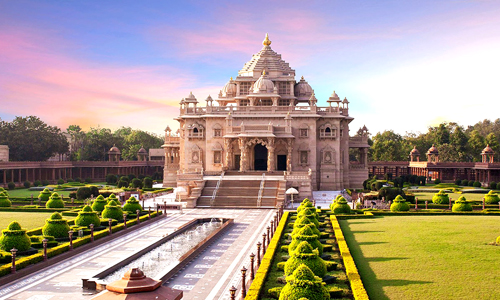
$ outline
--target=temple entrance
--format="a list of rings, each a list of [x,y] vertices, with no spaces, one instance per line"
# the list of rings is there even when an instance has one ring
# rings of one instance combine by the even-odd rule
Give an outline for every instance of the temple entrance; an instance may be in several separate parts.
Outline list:
[[[240,170],[240,163],[241,155],[238,154],[234,156],[234,169],[236,170]]]
[[[286,171],[286,167],[287,155],[277,155],[277,171]]]
[[[266,147],[261,144],[256,144],[254,148],[254,170],[263,171],[267,171],[267,169],[268,151]]]

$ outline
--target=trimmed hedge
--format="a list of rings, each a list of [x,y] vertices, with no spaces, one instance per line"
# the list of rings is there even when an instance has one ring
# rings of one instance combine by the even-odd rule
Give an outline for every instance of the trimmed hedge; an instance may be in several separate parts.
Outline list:
[[[312,221],[305,216],[302,216],[296,220],[293,224],[293,228],[294,228],[291,234],[292,235],[297,234],[299,230],[303,227],[307,225],[312,225],[312,230],[320,239],[321,233],[319,230]]]
[[[70,231],[70,228],[66,219],[63,219],[61,215],[57,212],[54,212],[49,219],[46,219],[46,222],[42,229],[42,232],[44,236],[52,236],[56,238],[64,238],[68,237],[68,231]]]
[[[472,211],[472,206],[471,204],[467,202],[466,198],[463,196],[461,196],[455,203],[454,205],[453,203],[452,210],[453,212]]]
[[[1,192],[0,190],[0,207],[11,207],[12,204],[6,192]]]
[[[10,253],[10,250],[14,248],[21,252],[26,251],[30,248],[31,244],[31,240],[26,233],[27,229],[22,229],[18,222],[15,221],[10,223],[7,229],[2,230],[2,236],[0,239],[0,249]]]
[[[123,221],[123,212],[120,205],[112,199],[105,207],[105,208],[102,213],[102,218],[104,219],[108,219],[110,218],[119,221]]]
[[[410,209],[409,205],[406,201],[402,196],[398,195],[394,200],[395,201],[391,204],[390,209],[393,212],[405,211],[409,211]]]
[[[488,204],[498,204],[500,202],[500,198],[499,198],[498,194],[494,193],[491,189],[485,196],[485,203]]]
[[[287,210],[283,215],[264,255],[261,261],[261,264],[257,271],[256,271],[254,280],[253,280],[245,298],[245,300],[259,300],[259,295],[264,285],[264,281],[271,267],[272,260],[274,255],[277,250],[277,247],[282,235],[289,216],[289,212]]]
[[[51,195],[52,194],[48,188],[46,188],[42,191],[41,191],[38,197],[40,199],[43,201],[48,201]]]
[[[92,224],[96,227],[100,226],[101,223],[99,218],[96,212],[94,212],[90,206],[86,205],[78,214],[77,218],[75,220],[75,224],[78,226],[88,227],[91,223]]]
[[[321,278],[317,276],[315,276],[311,269],[304,264],[302,264],[294,271],[292,275],[286,277],[287,284],[281,289],[279,300],[299,300],[305,298],[309,300],[330,300],[330,295]]]
[[[351,209],[348,204],[345,198],[341,196],[332,207],[332,212],[335,214],[349,214],[351,213]]]
[[[295,250],[302,241],[306,241],[311,245],[313,249],[317,249],[320,256],[321,255],[323,254],[323,246],[320,242],[317,235],[313,232],[312,225],[306,225],[300,229],[296,234],[292,235],[292,240],[288,247],[289,254],[292,255],[294,250]]]
[[[351,286],[352,293],[355,300],[369,300],[369,298],[359,274],[354,261],[348,247],[337,219],[335,215],[331,215],[330,218],[333,228],[335,236],[337,240],[338,246],[345,268],[346,273]]]
[[[92,205],[92,210],[100,213],[104,210],[106,205],[108,202],[104,197],[103,195],[99,195],[94,201]]]
[[[327,271],[327,267],[324,260],[320,258],[318,254],[307,241],[302,241],[293,252],[290,258],[286,262],[284,268],[284,272],[286,276],[292,275],[299,266],[303,264],[310,268],[315,275],[320,277],[324,277]]]
[[[136,200],[136,198],[132,196],[127,200],[125,205],[123,206],[123,210],[135,214],[138,209],[141,213],[143,210],[143,209],[138,200]]]
[[[446,190],[441,190],[433,196],[432,201],[433,203],[438,204],[449,204],[450,199],[449,198],[448,194],[444,191]]]
[[[62,198],[60,197],[58,193],[54,192],[46,203],[46,208],[64,208],[64,202]]]

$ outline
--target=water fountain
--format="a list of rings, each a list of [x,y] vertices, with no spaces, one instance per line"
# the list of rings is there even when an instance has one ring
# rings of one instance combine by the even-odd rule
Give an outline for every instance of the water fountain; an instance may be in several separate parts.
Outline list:
[[[193,257],[207,245],[209,241],[223,231],[228,225],[232,224],[233,219],[196,219],[184,225],[171,234],[133,254],[114,265],[106,268],[100,271],[90,278],[86,278],[82,279],[84,288],[100,290],[105,289],[106,284],[120,279],[127,270],[139,267],[144,273],[148,277],[158,280],[166,280],[174,274],[188,262]]]

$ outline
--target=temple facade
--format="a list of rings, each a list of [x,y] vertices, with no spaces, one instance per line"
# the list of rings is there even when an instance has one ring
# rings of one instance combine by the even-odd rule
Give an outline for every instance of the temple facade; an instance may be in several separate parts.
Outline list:
[[[296,79],[296,72],[271,47],[271,42],[266,34],[262,49],[246,63],[235,78],[231,78],[224,86],[215,100],[208,96],[205,101],[206,105],[201,107],[200,102],[192,93],[180,101],[180,114],[176,119],[179,123],[179,130],[174,134],[170,128],[166,128],[164,183],[168,187],[183,181],[181,174],[217,175],[223,173],[228,174],[280,174],[286,177],[295,174],[308,175],[310,190],[337,190],[345,188],[359,188],[368,175],[367,160],[367,151],[368,147],[366,134],[358,137],[349,137],[349,124],[353,119],[349,114],[349,102],[345,97],[342,101],[334,91],[327,101],[328,107],[318,107],[314,91],[304,78]],[[349,148],[355,148],[359,158],[356,163],[349,163]],[[292,186],[298,183],[288,179],[287,185]]]

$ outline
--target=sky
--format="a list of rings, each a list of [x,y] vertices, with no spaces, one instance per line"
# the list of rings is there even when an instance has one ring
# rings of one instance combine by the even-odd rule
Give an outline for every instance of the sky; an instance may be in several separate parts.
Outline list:
[[[215,98],[221,89],[261,48],[265,33],[269,33],[273,48],[296,72],[297,80],[303,75],[314,90],[320,106],[327,106],[326,101],[333,91],[350,101],[349,113],[354,119],[351,124],[351,136],[365,124],[372,135],[389,129],[401,134],[408,132],[426,132],[428,127],[451,121],[466,127],[484,119],[493,120],[499,118],[500,100],[500,0],[411,1],[358,0],[340,1],[165,1],[61,0],[13,1],[0,0],[0,119],[10,121],[16,116],[36,115],[47,123],[64,129],[73,124],[80,125],[85,131],[92,127],[105,127],[114,129],[125,126],[161,134],[167,125],[178,129],[178,122],[173,120],[179,113],[179,101],[192,91],[201,103],[209,94]]]

